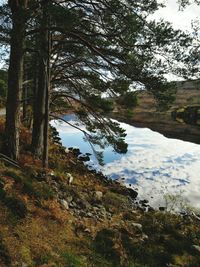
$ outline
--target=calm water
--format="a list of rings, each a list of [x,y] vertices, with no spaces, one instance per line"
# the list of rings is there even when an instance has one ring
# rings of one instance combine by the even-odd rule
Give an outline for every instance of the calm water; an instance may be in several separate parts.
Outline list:
[[[94,156],[91,156],[91,160],[89,164],[94,167],[101,170],[104,174],[114,179],[125,178],[125,182],[128,187],[130,183],[133,188],[137,188],[139,193],[139,198],[149,200],[151,205],[157,207],[166,203],[163,197],[169,194],[180,196],[181,202],[185,201],[200,210],[200,145],[173,139],[169,139],[158,133],[146,128],[138,128],[122,123],[121,126],[126,129],[127,134],[126,141],[128,144],[128,152],[122,155],[116,154],[110,146],[104,150],[104,160],[105,164],[103,167],[99,166]],[[64,146],[69,147],[78,147],[82,153],[88,152],[92,154],[92,149],[89,144],[85,141],[83,133],[64,123],[52,122],[59,132]],[[75,116],[71,115],[64,118],[76,125]],[[175,205],[178,205],[178,198],[177,196]]]

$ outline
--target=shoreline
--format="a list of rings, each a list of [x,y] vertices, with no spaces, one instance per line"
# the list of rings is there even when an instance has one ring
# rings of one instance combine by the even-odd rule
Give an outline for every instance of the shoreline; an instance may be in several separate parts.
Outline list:
[[[169,121],[163,122],[157,121],[159,122],[153,121],[142,121],[134,120],[134,118],[130,119],[128,119],[118,114],[111,114],[111,116],[110,117],[120,122],[128,124],[135,127],[142,128],[148,128],[161,134],[168,138],[177,139],[188,142],[195,143],[199,145],[200,143],[200,127],[186,124],[182,124],[178,122],[174,121]]]

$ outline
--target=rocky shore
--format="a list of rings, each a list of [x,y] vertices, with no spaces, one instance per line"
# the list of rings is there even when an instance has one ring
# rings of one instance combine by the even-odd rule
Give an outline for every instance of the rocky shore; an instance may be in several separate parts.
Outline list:
[[[88,169],[84,162],[88,159],[89,155],[81,155],[78,149],[66,149],[60,145],[58,136],[54,133],[51,138],[49,168],[45,170],[41,168],[41,162],[34,159],[27,149],[30,135],[22,130],[23,140],[21,146],[23,150],[18,169],[11,164],[0,161],[0,267],[20,267],[69,267],[91,267],[105,267],[109,266],[134,267],[141,267],[148,266],[152,267],[177,266],[199,266],[200,258],[200,244],[199,239],[200,233],[199,218],[189,214],[172,214],[161,208],[158,212],[148,205],[148,200],[138,200],[137,191],[125,187],[119,183],[108,179],[101,173]]]

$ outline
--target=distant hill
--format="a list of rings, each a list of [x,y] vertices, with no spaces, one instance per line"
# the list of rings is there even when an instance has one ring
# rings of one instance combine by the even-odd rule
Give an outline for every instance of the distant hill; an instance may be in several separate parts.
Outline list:
[[[196,143],[200,143],[200,129],[198,125],[196,126],[187,124],[182,121],[177,121],[172,118],[175,110],[183,109],[184,110],[188,107],[196,107],[200,106],[200,79],[196,80],[190,81],[176,81],[177,87],[176,98],[170,109],[164,112],[159,112],[156,107],[156,103],[152,95],[145,91],[138,92],[138,106],[134,107],[131,112],[126,110],[116,110],[112,116],[117,119],[131,124],[138,127],[147,127],[151,129],[161,133],[168,137],[180,139]]]
[[[197,80],[183,81],[177,81],[175,82],[178,90],[180,89],[195,90],[200,90],[200,79],[195,79]]]

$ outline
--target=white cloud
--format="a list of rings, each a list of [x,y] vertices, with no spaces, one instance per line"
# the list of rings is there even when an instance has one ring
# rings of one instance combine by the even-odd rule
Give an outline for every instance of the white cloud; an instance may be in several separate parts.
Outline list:
[[[191,24],[192,20],[199,19],[200,10],[200,6],[193,4],[187,7],[182,11],[179,11],[179,8],[176,0],[170,0],[164,1],[161,0],[157,2],[159,2],[163,3],[163,2],[167,5],[165,6],[167,7],[159,9],[153,16],[155,19],[159,19],[162,18],[172,23],[174,27],[174,28],[178,29],[191,31]]]

